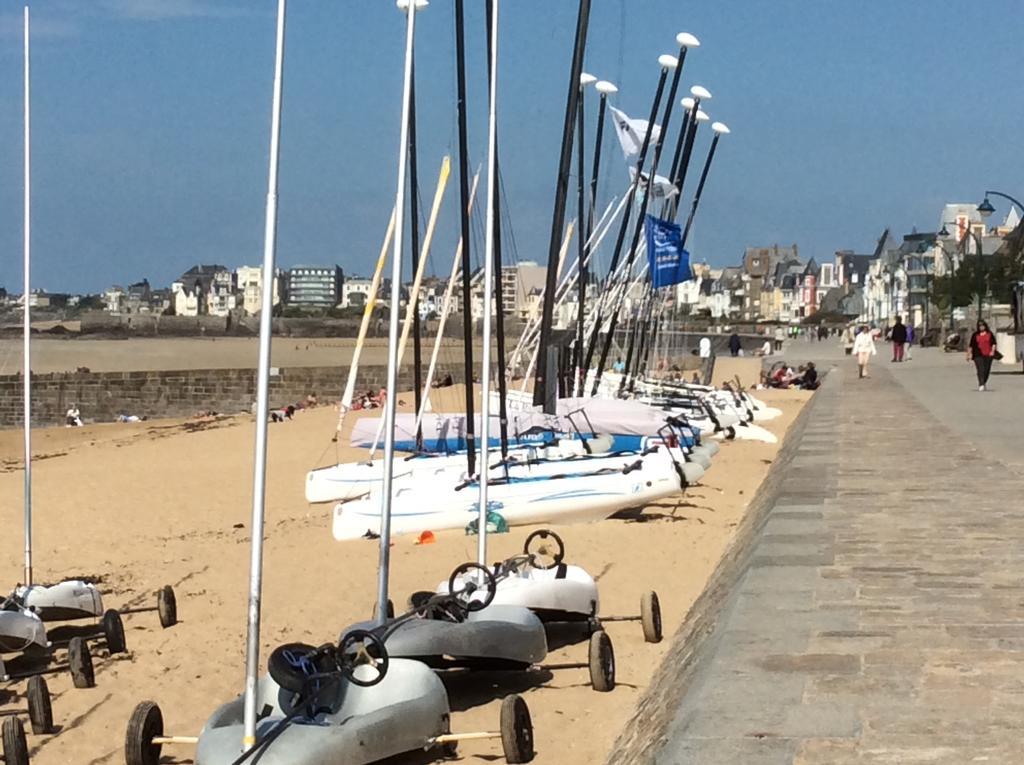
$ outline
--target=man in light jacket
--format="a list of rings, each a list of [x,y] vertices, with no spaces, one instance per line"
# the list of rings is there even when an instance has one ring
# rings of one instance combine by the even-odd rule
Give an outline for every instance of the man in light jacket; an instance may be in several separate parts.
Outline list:
[[[871,332],[867,326],[863,326],[854,341],[853,349],[853,353],[857,359],[859,370],[859,379],[868,378],[867,369],[870,357],[876,354],[876,350],[874,341]]]

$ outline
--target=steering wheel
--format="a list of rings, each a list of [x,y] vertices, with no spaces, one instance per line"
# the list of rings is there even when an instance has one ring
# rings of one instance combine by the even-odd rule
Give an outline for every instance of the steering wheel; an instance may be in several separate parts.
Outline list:
[[[564,559],[565,547],[561,538],[554,532],[547,529],[539,529],[528,535],[524,544],[524,554],[530,557],[533,565],[537,568],[543,570],[549,570],[561,564]]]
[[[495,577],[487,568],[475,563],[463,563],[454,570],[449,579],[448,588],[456,604],[466,611],[470,612],[479,611],[487,607],[493,600],[496,594],[497,584]],[[474,598],[475,594],[482,591],[483,599]],[[461,583],[463,587],[457,591],[456,587],[457,583]]]
[[[383,680],[387,673],[389,665],[389,658],[384,642],[373,632],[356,628],[345,635],[337,649],[337,656],[341,671],[352,684],[363,687],[369,687],[377,684]],[[369,671],[363,669],[363,667],[371,667]]]

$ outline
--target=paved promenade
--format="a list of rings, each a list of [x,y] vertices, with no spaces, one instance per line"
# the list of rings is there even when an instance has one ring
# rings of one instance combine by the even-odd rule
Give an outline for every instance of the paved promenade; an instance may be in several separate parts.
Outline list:
[[[654,761],[660,765],[788,765],[1021,763],[1023,759],[1021,739],[1024,717],[1024,464],[1024,375],[996,375],[989,393],[977,393],[971,365],[932,349],[917,351],[912,362],[891,365],[882,344],[869,380],[857,380],[855,366],[832,346],[808,344],[786,356],[832,357],[837,366],[815,399],[799,446],[781,481],[780,492],[752,546],[745,569],[726,600],[714,630],[699,652],[687,690]]]

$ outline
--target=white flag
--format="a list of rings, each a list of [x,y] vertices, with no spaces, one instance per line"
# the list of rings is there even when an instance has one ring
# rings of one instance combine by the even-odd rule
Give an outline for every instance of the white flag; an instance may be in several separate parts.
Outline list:
[[[622,111],[614,107],[609,107],[618,137],[626,158],[639,153],[648,128],[648,120],[630,118]],[[660,133],[659,125],[654,125],[651,136],[651,143],[657,142]]]
[[[667,199],[677,194],[678,190],[668,178],[655,173],[655,179],[653,191],[653,199]],[[639,187],[642,191],[647,188],[649,176],[649,173],[642,173]],[[636,176],[636,168],[631,166],[629,169],[631,180],[635,180]]]

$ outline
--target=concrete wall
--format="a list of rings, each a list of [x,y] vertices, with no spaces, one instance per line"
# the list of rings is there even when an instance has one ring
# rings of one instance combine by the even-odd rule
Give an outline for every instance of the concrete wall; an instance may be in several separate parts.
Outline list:
[[[250,369],[43,374],[32,376],[33,426],[50,426],[63,424],[65,412],[73,402],[77,404],[85,422],[113,421],[120,413],[158,417],[188,416],[202,410],[230,413],[249,411],[256,398],[255,371]],[[300,401],[313,391],[322,402],[340,399],[348,370],[342,367],[293,367],[276,369],[270,380],[271,406],[281,406]],[[0,376],[0,427],[7,428],[22,425],[22,375]],[[367,366],[361,367],[356,391],[383,387],[386,377],[386,366]],[[412,368],[408,367],[401,371],[399,386],[402,391],[411,389]]]

